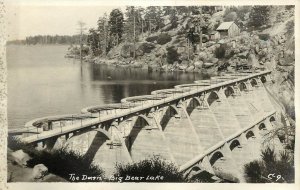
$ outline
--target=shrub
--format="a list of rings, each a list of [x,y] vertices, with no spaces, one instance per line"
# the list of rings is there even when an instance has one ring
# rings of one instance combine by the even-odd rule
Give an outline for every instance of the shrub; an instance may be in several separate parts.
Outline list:
[[[226,45],[222,44],[224,45],[219,46],[221,47],[216,48],[215,53],[216,58],[220,59],[225,57],[226,49]]]
[[[174,22],[168,25],[163,29],[160,31],[166,32],[171,30],[175,28],[177,28],[178,24],[177,22]]]
[[[260,40],[262,40],[266,41],[270,39],[270,35],[266,33],[264,34],[258,34]]]
[[[262,167],[263,167],[261,162],[257,161],[253,161],[248,164],[246,164],[244,168],[245,168],[245,173],[247,177],[247,182],[252,183],[261,183],[266,182],[266,180],[262,178],[261,179],[262,173]]]
[[[286,5],[285,8],[286,10],[290,10],[294,8],[296,6],[292,5]]]
[[[9,146],[12,150],[17,150],[22,149],[26,153],[32,158],[27,163],[27,167],[33,167],[38,164],[43,164],[47,167],[49,172],[59,176],[67,180],[70,180],[70,174],[76,174],[76,176],[88,175],[91,176],[98,176],[103,178],[104,174],[103,170],[97,166],[93,165],[91,159],[83,156],[73,151],[68,151],[64,148],[59,149],[51,151],[43,150],[37,150],[32,146],[21,142],[16,140],[10,139]],[[84,180],[84,182],[88,182],[90,180]],[[81,182],[81,178],[77,182]]]
[[[169,47],[165,50],[167,50],[167,61],[169,64],[173,64],[176,60],[177,62],[179,58],[179,54],[178,54],[176,49],[172,46],[173,47]]]
[[[286,29],[287,33],[288,36],[292,36],[294,33],[294,20],[290,20],[292,21],[288,21],[286,25]]]
[[[145,39],[147,40],[145,41],[149,42],[153,42],[157,40],[158,38],[158,36],[151,36]]]
[[[285,182],[289,183],[293,183],[294,181],[294,177],[295,173],[294,168],[294,161],[293,156],[289,153],[285,151],[281,152],[279,156],[279,159],[276,159],[276,154],[273,149],[267,148],[266,150],[262,151],[261,155],[262,159],[258,161],[254,161],[249,163],[244,166],[245,175],[247,182],[256,183],[274,182],[281,183]],[[270,174],[274,174],[273,176],[269,177]]]
[[[123,177],[124,180],[127,176],[135,176],[142,177],[144,178],[138,180],[136,179],[132,179],[124,181],[127,182],[183,182],[184,180],[183,175],[173,163],[166,162],[166,161],[156,156],[154,156],[154,157],[140,161],[136,163],[124,165],[118,164],[116,167],[116,171],[114,174],[115,177]],[[152,176],[154,177],[159,176],[163,176],[162,180],[156,181],[152,181],[148,179],[147,180],[147,176]]]
[[[69,180],[70,174],[75,174],[78,176],[86,175],[93,176],[103,176],[104,172],[104,171],[97,166],[91,164],[91,160],[90,159],[72,151],[67,151],[67,150],[63,148],[61,149],[56,150],[49,152],[44,150],[42,151],[37,152],[33,157],[28,163],[28,167],[33,167],[38,164],[42,163],[48,168],[49,172],[60,176],[66,179],[67,180]],[[85,183],[89,180],[84,180]],[[80,182],[81,180],[77,181],[75,182]]]
[[[179,38],[175,38],[177,39],[173,40],[173,44],[176,44],[180,42],[180,39]]]
[[[157,43],[161,45],[163,45],[171,41],[172,39],[172,37],[166,33],[163,33],[159,35],[157,39]]]
[[[268,147],[266,149],[261,152],[261,156],[263,161],[268,165],[274,165],[274,164],[276,161],[276,153],[275,155],[274,149],[272,149]]]
[[[151,50],[155,48],[155,45],[151,43],[144,43],[140,45],[142,46],[138,47],[142,49],[141,50],[145,53],[151,53]]]

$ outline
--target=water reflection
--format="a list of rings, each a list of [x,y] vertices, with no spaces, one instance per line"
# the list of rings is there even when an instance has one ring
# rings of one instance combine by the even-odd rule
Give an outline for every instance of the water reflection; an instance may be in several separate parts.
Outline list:
[[[154,90],[170,88],[178,84],[190,83],[203,78],[199,73],[167,72],[150,72],[145,70],[130,68],[125,68],[102,65],[92,64],[84,62],[82,63],[78,60],[68,59],[64,58],[67,47],[63,46],[7,46],[8,76],[8,117],[9,127],[20,127],[33,118],[70,113],[78,113],[84,107],[93,105],[97,105],[120,102],[121,99],[130,96],[149,94]]]

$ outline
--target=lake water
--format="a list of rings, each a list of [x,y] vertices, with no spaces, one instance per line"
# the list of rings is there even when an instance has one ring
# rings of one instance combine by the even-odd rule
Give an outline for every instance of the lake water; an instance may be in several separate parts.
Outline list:
[[[149,94],[154,90],[168,88],[178,84],[191,83],[202,78],[200,74],[176,72],[171,73],[159,72],[150,72],[139,69],[118,68],[110,66],[99,65],[88,63],[82,63],[78,60],[64,58],[68,46],[51,45],[47,46],[38,45],[34,46],[26,46],[8,45],[7,50],[8,76],[8,124],[9,128],[23,127],[26,122],[32,119],[52,115],[56,115],[72,113],[79,113],[82,108],[93,105],[97,105],[120,102],[122,98],[130,96]]]

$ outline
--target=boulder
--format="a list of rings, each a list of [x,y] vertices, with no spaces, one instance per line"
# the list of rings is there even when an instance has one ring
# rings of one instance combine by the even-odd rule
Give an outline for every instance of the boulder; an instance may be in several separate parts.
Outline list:
[[[203,64],[203,67],[208,68],[214,65],[214,63],[209,63],[207,62]]]
[[[192,65],[186,68],[187,73],[188,72],[189,72],[193,71],[195,67]]]
[[[188,66],[186,65],[180,65],[178,66],[179,70],[186,70]]]
[[[166,50],[162,49],[164,48],[160,48],[155,51],[155,56],[158,57],[162,56],[162,55],[166,54]]]
[[[254,65],[258,64],[258,61],[254,54],[250,54],[248,57],[248,63],[251,65],[256,66]]]
[[[212,58],[211,61],[214,65],[215,64],[218,62],[218,58]]]
[[[201,59],[203,61],[207,59],[207,54],[204,52],[200,52],[199,55],[199,59]]]
[[[42,178],[48,174],[48,169],[45,165],[41,164],[37,164],[39,165],[35,165],[33,169],[32,174],[33,179],[40,179]]]
[[[190,63],[186,60],[183,60],[181,63],[181,65],[184,65],[188,66],[189,64]]]
[[[188,60],[188,54],[186,53],[182,53],[179,59],[182,60]]]
[[[16,151],[12,153],[11,154],[13,161],[19,165],[25,167],[27,166],[27,161],[28,161],[32,158],[27,154],[22,151],[24,150],[20,150]]]
[[[246,59],[247,57],[248,52],[247,51],[243,51],[245,52],[240,53],[237,55],[239,58]]]
[[[200,68],[195,67],[194,72],[200,72],[201,71]]]
[[[207,54],[207,59],[203,60],[203,62],[211,62],[212,59],[218,59],[214,57],[214,54],[210,53]]]
[[[175,30],[171,30],[173,31],[168,31],[168,35],[172,37],[176,36],[177,35],[177,31]]]
[[[198,68],[202,68],[203,64],[203,62],[201,61],[196,61],[194,64],[195,67]]]
[[[167,71],[167,65],[164,65],[160,68],[163,70]]]
[[[185,48],[186,47],[178,47],[177,49],[177,53],[180,54],[184,53],[186,51]]]
[[[132,67],[135,68],[140,68],[144,65],[140,62],[135,61],[135,62],[132,63]]]

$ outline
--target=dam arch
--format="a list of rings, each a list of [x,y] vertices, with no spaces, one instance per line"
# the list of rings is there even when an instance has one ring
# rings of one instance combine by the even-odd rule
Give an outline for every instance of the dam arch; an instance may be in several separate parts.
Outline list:
[[[217,151],[213,153],[209,160],[210,164],[213,166],[217,160],[218,160],[223,157],[224,157],[224,156],[221,151]]]
[[[238,88],[241,90],[239,91],[247,91],[248,89],[248,88],[245,82],[241,82],[238,84]]]
[[[213,92],[210,92],[207,98],[207,102],[210,107],[211,105],[211,104],[218,100],[220,100],[220,98],[217,92],[215,91],[211,91]]]
[[[251,130],[249,130],[246,134],[246,139],[252,138],[256,136],[255,135],[253,131]]]

